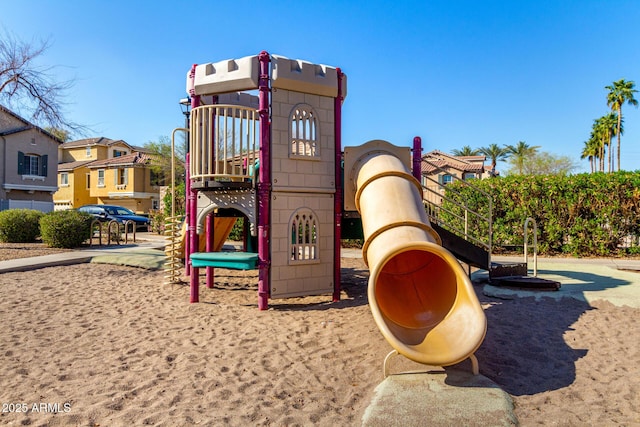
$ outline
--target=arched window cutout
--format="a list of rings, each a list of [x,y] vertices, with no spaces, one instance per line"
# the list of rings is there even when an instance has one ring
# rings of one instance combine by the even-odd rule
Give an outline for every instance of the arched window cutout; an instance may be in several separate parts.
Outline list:
[[[292,157],[316,157],[320,156],[318,142],[319,140],[317,118],[311,106],[304,104],[299,104],[294,107],[290,116],[291,124],[291,151],[290,153]]]
[[[300,263],[319,262],[319,230],[316,216],[310,209],[300,208],[292,215],[289,226],[290,236],[290,254],[289,263],[292,264]]]

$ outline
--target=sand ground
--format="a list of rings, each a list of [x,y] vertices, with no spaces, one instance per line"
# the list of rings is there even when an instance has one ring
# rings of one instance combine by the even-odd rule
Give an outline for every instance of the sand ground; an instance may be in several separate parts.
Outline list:
[[[257,310],[257,273],[217,269],[216,290],[201,289],[201,304],[188,304],[189,286],[163,283],[164,272],[101,264],[83,264],[0,275],[0,403],[0,425],[128,426],[135,425],[183,426],[188,425],[307,425],[358,426],[375,388],[382,380],[382,360],[391,349],[374,324],[367,303],[366,288],[368,272],[361,259],[343,259],[343,300],[331,304],[329,296],[271,300],[269,311]],[[481,286],[476,287],[490,326],[478,354],[481,373],[498,384],[514,398],[516,415],[523,426],[640,425],[640,309],[616,306],[602,300],[588,303],[573,299],[527,298],[500,299],[483,296]],[[392,370],[429,369],[395,357]]]

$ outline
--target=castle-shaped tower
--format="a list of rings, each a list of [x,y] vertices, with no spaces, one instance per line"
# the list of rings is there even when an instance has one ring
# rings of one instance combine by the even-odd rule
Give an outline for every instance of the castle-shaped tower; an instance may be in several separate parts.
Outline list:
[[[207,280],[212,284],[213,266],[240,266],[228,263],[221,255],[202,254],[200,241],[204,234],[208,243],[206,252],[215,252],[228,233],[223,217],[240,213],[250,224],[248,231],[257,242],[257,254],[252,254],[250,245],[244,257],[246,268],[252,268],[252,259],[259,270],[259,308],[266,309],[268,298],[275,298],[332,293],[335,301],[339,298],[340,222],[342,198],[341,169],[341,105],[346,93],[346,78],[338,68],[262,53],[258,55],[193,66],[187,76],[187,90],[191,98],[190,145],[188,157],[186,262],[191,263],[191,302],[198,302],[198,267],[206,266],[211,275]],[[243,258],[241,253],[232,256]]]

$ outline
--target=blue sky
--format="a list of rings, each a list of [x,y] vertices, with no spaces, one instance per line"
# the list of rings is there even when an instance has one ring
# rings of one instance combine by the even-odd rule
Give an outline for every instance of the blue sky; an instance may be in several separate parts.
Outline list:
[[[186,74],[191,65],[257,54],[263,50],[291,58],[339,67],[348,75],[348,92],[343,111],[343,145],[358,145],[372,139],[384,139],[398,145],[410,145],[414,135],[422,136],[425,152],[435,148],[447,152],[468,145],[473,148],[527,142],[553,154],[573,157],[582,172],[590,169],[587,160],[578,160],[594,120],[608,112],[605,86],[621,78],[636,81],[640,90],[640,1],[544,0],[492,1],[387,1],[249,1],[241,2],[205,1],[102,1],[0,0],[0,28],[25,41],[48,39],[52,46],[39,60],[42,65],[56,65],[55,74],[60,80],[77,79],[68,95],[67,118],[92,128],[91,136],[105,136],[139,146],[167,135],[184,121],[177,101],[185,96]],[[622,169],[640,170],[640,110],[631,106],[624,106],[625,132],[622,138]]]

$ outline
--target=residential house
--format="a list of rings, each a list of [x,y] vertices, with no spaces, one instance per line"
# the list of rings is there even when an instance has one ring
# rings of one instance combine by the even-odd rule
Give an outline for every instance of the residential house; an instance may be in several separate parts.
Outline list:
[[[444,153],[438,150],[435,150],[423,155],[421,168],[422,176],[422,184],[425,188],[424,195],[425,199],[437,205],[441,204],[441,197],[444,193],[444,186],[452,182],[457,179],[466,181],[474,179],[482,179],[489,176],[489,172],[485,170],[484,163],[486,159],[485,155],[469,156],[455,156]]]
[[[142,149],[128,144],[124,141],[99,137],[69,142],[60,146],[59,183],[60,190],[53,196],[57,209],[66,209],[75,208],[88,204],[113,204],[126,207],[137,213],[147,213],[152,209],[157,209],[159,205],[159,188],[156,175],[151,167],[152,157]]]
[[[48,212],[54,210],[53,194],[57,191],[57,160],[58,148],[62,141],[48,132],[24,119],[15,113],[0,105],[0,210],[16,208],[25,208]]]

